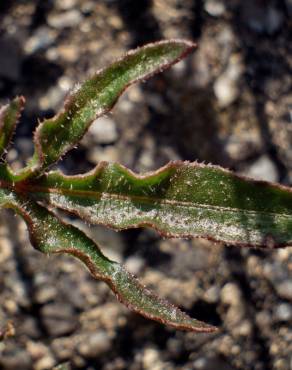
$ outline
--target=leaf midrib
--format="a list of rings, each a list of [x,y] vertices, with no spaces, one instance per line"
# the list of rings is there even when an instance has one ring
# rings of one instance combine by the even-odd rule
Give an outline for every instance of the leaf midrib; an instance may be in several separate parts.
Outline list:
[[[63,188],[52,188],[38,185],[34,185],[27,183],[23,183],[19,182],[14,184],[11,182],[0,180],[0,186],[16,192],[17,193],[49,193],[79,197],[89,198],[107,198],[109,199],[135,201],[143,203],[153,204],[157,203],[179,207],[208,209],[216,211],[236,212],[251,215],[256,215],[261,214],[267,216],[280,216],[284,218],[291,218],[291,214],[276,212],[257,210],[252,210],[241,208],[230,207],[207,204],[192,202],[170,199],[156,198],[152,196],[132,195],[128,195],[113,193],[89,190],[82,190]],[[65,207],[69,209],[71,207]]]

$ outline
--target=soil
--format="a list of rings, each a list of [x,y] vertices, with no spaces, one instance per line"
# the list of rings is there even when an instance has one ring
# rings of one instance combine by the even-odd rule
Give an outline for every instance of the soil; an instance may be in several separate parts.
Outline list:
[[[291,24],[292,6],[290,0],[187,0],[183,1],[173,0],[86,0],[10,1],[0,2],[0,102],[4,104],[16,95],[25,95],[27,103],[8,158],[14,168],[21,167],[33,152],[31,137],[38,120],[56,113],[69,89],[95,71],[137,45],[165,38],[186,38],[198,42],[198,50],[182,63],[146,83],[133,86],[121,98],[111,114],[104,119],[103,124],[90,130],[77,150],[70,152],[58,166],[66,173],[80,173],[91,169],[99,160],[118,161],[137,172],[154,170],[173,159],[195,160],[215,163],[242,173],[289,185],[292,181],[292,163]],[[96,226],[87,230],[102,247],[105,254],[122,262],[148,286],[195,317],[220,327],[218,334],[195,334],[176,331],[140,317],[119,304],[105,284],[95,281],[78,260],[65,256],[47,257],[34,250],[29,244],[25,224],[8,211],[1,214],[0,233],[0,368],[7,370],[22,369],[47,370],[66,361],[71,369],[137,370],[210,369],[230,370],[234,369],[283,370],[292,369],[292,249],[269,251],[216,244],[203,240],[163,240],[153,231],[146,229],[130,230],[118,233]],[[70,219],[79,226],[81,221]]]

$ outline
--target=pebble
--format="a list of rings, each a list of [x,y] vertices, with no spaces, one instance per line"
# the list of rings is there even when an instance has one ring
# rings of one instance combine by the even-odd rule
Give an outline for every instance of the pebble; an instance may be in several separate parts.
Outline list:
[[[57,0],[56,3],[56,7],[60,9],[61,10],[68,10],[74,8],[77,4],[77,0]]]
[[[135,275],[138,275],[141,271],[145,264],[145,260],[138,256],[131,256],[130,258],[129,256],[125,262],[125,268],[130,272]]]
[[[87,232],[94,240],[96,240],[99,246],[102,246],[102,252],[109,258],[114,260],[118,262],[123,262],[123,252],[125,247],[123,239],[120,232],[118,233],[112,229],[106,228],[102,226],[97,225],[89,228]]]
[[[118,134],[115,121],[112,118],[104,116],[95,120],[90,127],[88,131],[92,138],[95,144],[111,144],[115,142],[118,138]]]
[[[58,29],[60,29],[68,27],[74,27],[79,25],[82,20],[82,14],[76,9],[71,9],[73,10],[68,10],[61,13],[57,13],[55,14],[49,15],[48,20],[48,24],[52,27]]]
[[[36,291],[35,297],[36,301],[40,304],[43,304],[54,299],[56,297],[57,293],[57,291],[55,287],[51,286],[43,286]]]
[[[264,180],[273,182],[277,182],[279,179],[279,177],[277,169],[275,165],[270,158],[266,155],[263,155],[257,159],[245,172],[244,170],[244,174],[250,177],[260,180]]]
[[[101,306],[96,307],[83,313],[81,317],[81,321],[83,324],[92,328],[93,325],[95,325],[99,328],[101,327],[107,331],[116,330],[116,328],[119,324],[120,319],[122,315],[121,313],[124,309],[121,305],[117,305],[115,301],[114,303],[109,302]]]
[[[1,235],[0,238],[1,238],[0,249],[0,264],[1,264],[8,260],[12,255],[12,244],[11,240],[7,237],[3,235]]]
[[[221,291],[221,299],[222,303],[228,306],[225,315],[225,320],[226,324],[230,329],[234,331],[234,334],[242,335],[241,332],[245,333],[249,330],[245,328],[241,328],[241,326],[245,311],[245,307],[242,303],[242,297],[241,292],[238,286],[234,283],[228,283],[224,285]]]
[[[164,365],[161,361],[160,359],[160,355],[158,350],[154,348],[147,348],[144,350],[143,357],[143,361],[142,359],[143,365],[143,369],[156,370],[162,370],[164,369]]]
[[[291,304],[287,303],[280,303],[275,309],[274,315],[276,319],[276,320],[283,321],[288,321],[292,320],[292,308]]]
[[[55,42],[56,36],[55,34],[50,28],[46,27],[40,27],[34,32],[32,36],[28,38],[24,44],[24,50],[27,55],[35,53],[39,51],[47,48]]]
[[[119,153],[116,147],[112,146],[108,146],[110,147],[102,148],[94,147],[89,149],[87,153],[87,159],[94,164],[98,164],[101,161],[111,162],[115,162],[119,161],[120,157]]]
[[[27,350],[34,362],[34,369],[37,370],[43,370],[50,369],[55,365],[55,361],[50,352],[49,348],[45,346],[45,345],[39,342],[28,341],[26,347],[27,345]]]
[[[2,352],[0,358],[0,365],[3,369],[12,370],[19,370],[20,368],[20,363],[21,365],[21,370],[28,370],[32,369],[31,365],[32,367],[31,359],[27,351],[15,347],[9,351],[7,351],[8,353],[6,354]]]
[[[214,17],[219,17],[223,15],[226,9],[224,3],[219,0],[206,0],[204,4],[204,8],[207,13]]]
[[[210,303],[214,303],[218,302],[218,301],[220,297],[220,290],[218,286],[214,285],[207,289],[204,295],[204,300],[205,300]]]
[[[66,76],[63,76],[58,79],[58,85],[62,91],[63,91],[67,93],[72,87],[73,89],[73,80]]]
[[[46,93],[46,94],[39,98],[39,105],[41,109],[45,110],[52,109],[57,109],[61,106],[62,102],[63,101],[66,94],[59,86],[52,86]]]
[[[213,369],[228,370],[233,370],[233,368],[221,358],[219,356],[209,357],[205,356],[207,357],[201,357],[197,359],[193,362],[193,367],[191,367],[195,370],[209,370]]]
[[[55,362],[54,358],[50,355],[47,355],[43,357],[42,358],[35,362],[34,366],[34,370],[45,370],[52,369],[55,364]]]
[[[22,320],[21,325],[18,329],[18,334],[20,335],[24,334],[32,339],[35,339],[40,337],[41,336],[40,329],[35,319],[31,317],[26,317]]]
[[[76,329],[77,323],[77,319],[71,306],[67,304],[63,303],[54,303],[43,306],[41,311],[42,317],[45,325],[48,331],[51,336],[55,337],[72,333]]]
[[[77,347],[77,348],[79,352],[82,356],[91,358],[96,357],[110,350],[111,346],[111,340],[107,333],[107,332],[101,330],[96,333],[91,334],[87,335]]]
[[[238,81],[242,73],[242,66],[238,55],[233,55],[230,59],[229,63],[225,71],[218,77],[214,83],[214,92],[218,102],[219,107],[225,108],[231,104],[236,100],[238,96],[240,91],[238,87]]]
[[[282,298],[287,299],[292,301],[292,280],[291,278],[287,278],[289,279],[286,279],[277,284],[275,284],[275,289],[276,287],[277,292]]]
[[[224,148],[226,152],[232,161],[243,161],[250,157],[250,156],[255,155],[262,149],[262,144],[260,136],[256,132],[248,130],[242,131],[240,133],[234,134],[229,135],[224,141]]]
[[[233,306],[239,305],[241,301],[241,293],[239,288],[236,284],[232,283],[228,283],[226,284],[225,284],[221,291],[221,297],[222,303],[227,304]]]
[[[72,63],[76,62],[79,58],[80,54],[79,53],[79,48],[78,48],[74,45],[59,45],[57,49],[58,56],[62,59],[67,62]]]
[[[72,337],[63,337],[54,339],[52,343],[52,349],[57,358],[61,361],[63,361],[69,359],[73,356],[73,352],[75,348],[76,343],[75,337],[70,336]]]

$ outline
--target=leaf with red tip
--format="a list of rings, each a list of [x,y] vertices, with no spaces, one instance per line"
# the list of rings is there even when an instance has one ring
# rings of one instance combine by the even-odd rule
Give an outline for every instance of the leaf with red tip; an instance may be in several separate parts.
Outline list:
[[[25,197],[22,196],[5,189],[0,189],[0,206],[13,209],[22,216],[28,227],[29,234],[32,245],[40,251],[47,254],[56,253],[65,253],[73,255],[83,261],[94,277],[107,283],[117,296],[119,300],[132,310],[148,318],[179,329],[197,332],[211,332],[216,330],[216,328],[200,321],[191,318],[180,310],[166,301],[161,299],[154,294],[139,283],[137,279],[120,265],[104,256],[97,245],[83,232],[74,226],[63,222],[56,215]]]
[[[11,141],[17,124],[21,114],[21,112],[24,106],[25,101],[24,97],[21,96],[16,98],[6,105],[2,106],[0,109],[0,157],[6,153],[7,148]]]
[[[95,170],[83,175],[75,176],[65,176],[59,172],[52,172],[41,178],[22,184],[35,199],[46,200],[49,204],[75,214],[91,223],[102,224],[117,229],[123,229],[144,226],[153,227],[166,237],[202,237],[232,244],[273,248],[292,245],[292,189],[267,182],[257,181],[238,176],[220,167],[178,161],[173,162],[154,172],[143,175],[135,174],[119,164],[101,162]]]
[[[195,48],[195,44],[182,40],[168,40],[150,44],[129,52],[124,56],[109,66],[99,71],[92,77],[87,80],[70,94],[65,102],[63,110],[56,116],[41,123],[37,128],[34,136],[35,152],[29,166],[33,170],[42,171],[52,164],[59,160],[65,153],[78,143],[85,133],[90,125],[95,119],[111,110],[118,98],[127,87],[140,80],[145,80],[152,76],[156,73],[161,72],[180,60],[188,54]]]

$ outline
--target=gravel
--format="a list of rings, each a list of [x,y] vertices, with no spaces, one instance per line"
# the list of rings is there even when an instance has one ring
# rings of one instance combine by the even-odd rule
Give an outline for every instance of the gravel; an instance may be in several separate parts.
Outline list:
[[[62,105],[62,100],[75,83],[84,79],[134,45],[167,37],[184,37],[198,41],[198,51],[173,70],[156,77],[147,83],[134,86],[121,97],[111,115],[98,119],[82,142],[82,147],[69,153],[60,164],[66,173],[86,172],[101,160],[118,161],[137,172],[153,170],[174,159],[207,161],[237,170],[250,176],[271,181],[285,180],[285,185],[291,185],[292,173],[291,126],[291,80],[289,50],[288,13],[292,11],[290,1],[285,0],[282,7],[275,1],[219,1],[207,0],[203,2],[163,0],[137,2],[131,1],[58,0],[49,2],[2,2],[0,16],[0,99],[2,104],[15,95],[24,94],[27,99],[26,109],[14,141],[16,147],[8,153],[15,169],[25,162],[32,152],[31,137],[37,118],[52,117]],[[48,369],[67,360],[74,369],[136,370],[141,369],[223,369],[289,370],[292,366],[291,293],[292,248],[277,251],[241,250],[233,246],[226,247],[202,240],[163,240],[153,231],[139,229],[117,233],[104,228],[83,226],[88,234],[98,242],[107,256],[120,261],[158,294],[176,304],[193,316],[223,328],[217,335],[198,335],[176,331],[138,316],[120,304],[105,284],[94,280],[80,262],[67,256],[45,256],[33,250],[28,241],[25,225],[9,214],[0,214],[0,329],[5,328],[8,321],[13,323],[14,335],[0,342],[0,367],[4,369]]]

